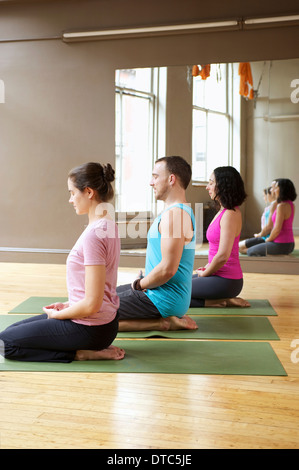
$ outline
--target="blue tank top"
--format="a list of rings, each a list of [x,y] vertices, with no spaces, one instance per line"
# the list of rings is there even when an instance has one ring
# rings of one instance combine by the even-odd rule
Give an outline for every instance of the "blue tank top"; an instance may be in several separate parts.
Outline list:
[[[190,305],[191,295],[192,277],[194,264],[196,232],[195,227],[195,219],[192,209],[188,205],[182,204],[174,204],[161,213],[154,221],[148,232],[148,239],[145,270],[145,275],[152,271],[155,266],[160,263],[162,258],[161,249],[161,235],[159,231],[159,224],[164,213],[174,207],[178,207],[187,212],[191,218],[193,226],[193,238],[188,244],[184,246],[180,263],[177,272],[171,279],[161,286],[151,289],[147,289],[146,294],[159,311],[162,317],[174,316],[181,317],[185,315]]]
[[[262,229],[268,224],[270,217],[271,208],[271,204],[265,208],[261,218],[261,229]],[[270,235],[265,236],[261,237],[262,238],[265,240]]]

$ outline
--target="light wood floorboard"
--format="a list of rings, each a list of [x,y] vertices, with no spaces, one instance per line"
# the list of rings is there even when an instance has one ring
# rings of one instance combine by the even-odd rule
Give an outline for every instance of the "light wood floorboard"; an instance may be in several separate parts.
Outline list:
[[[244,448],[248,449],[299,448],[299,363],[292,362],[291,355],[295,348],[291,346],[292,341],[297,339],[299,349],[299,301],[298,276],[290,275],[260,274],[244,273],[245,283],[242,294],[244,298],[269,299],[279,316],[269,318],[281,340],[270,343],[288,373],[288,377],[128,374],[0,372],[0,449],[92,449],[187,449]],[[0,314],[5,314],[18,303],[33,295],[66,296],[65,265],[55,265],[1,263],[0,268]],[[138,270],[119,268],[119,283],[130,282]]]

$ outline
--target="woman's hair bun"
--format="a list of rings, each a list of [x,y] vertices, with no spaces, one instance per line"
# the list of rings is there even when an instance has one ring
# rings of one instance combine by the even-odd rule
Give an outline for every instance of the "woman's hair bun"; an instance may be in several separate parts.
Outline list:
[[[103,174],[107,182],[113,182],[115,178],[115,172],[109,162],[108,164],[104,165],[103,166]]]
[[[103,165],[98,162],[88,162],[90,163],[85,163],[75,168],[69,172],[69,178],[71,178],[75,185],[80,191],[84,191],[85,188],[90,187],[98,192],[99,199],[103,202],[109,201],[114,195],[114,191],[111,182],[113,182],[115,178],[115,173],[113,168],[109,163]]]

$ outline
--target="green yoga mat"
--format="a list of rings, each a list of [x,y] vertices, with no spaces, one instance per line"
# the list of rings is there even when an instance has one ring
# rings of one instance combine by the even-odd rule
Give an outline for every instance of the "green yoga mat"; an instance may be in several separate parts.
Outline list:
[[[264,317],[209,317],[196,316],[192,318],[197,322],[198,330],[159,331],[122,332],[118,332],[118,338],[143,338],[160,337],[170,339],[211,339],[234,340],[280,340],[268,319]],[[8,326],[16,322],[30,317],[30,315],[23,315],[18,314],[14,315],[0,315],[0,332]]]
[[[250,307],[243,308],[237,307],[231,307],[221,308],[217,307],[213,308],[212,307],[202,308],[190,308],[187,313],[189,315],[224,315],[257,316],[277,316],[277,314],[267,299],[248,299],[249,304],[250,302]]]
[[[8,312],[9,313],[35,314],[44,313],[42,309],[43,307],[51,304],[55,302],[65,302],[69,299],[66,297],[50,297],[32,296],[27,299]]]
[[[261,342],[234,342],[200,341],[130,340],[118,340],[113,343],[126,350],[126,357],[120,361],[75,361],[69,364],[53,363],[22,362],[10,360],[0,360],[0,371],[52,372],[115,373],[142,373],[175,374],[248,375],[275,376],[286,376],[287,374],[269,343]]]
[[[275,316],[277,315],[268,300],[253,300],[249,300],[251,307],[247,308],[240,308],[236,307],[230,308],[193,308],[188,310],[188,315],[221,315],[262,316]],[[30,314],[43,313],[42,307],[50,304],[54,302],[63,302],[67,301],[67,297],[42,297],[34,296],[27,299],[8,312],[9,313],[15,313]]]

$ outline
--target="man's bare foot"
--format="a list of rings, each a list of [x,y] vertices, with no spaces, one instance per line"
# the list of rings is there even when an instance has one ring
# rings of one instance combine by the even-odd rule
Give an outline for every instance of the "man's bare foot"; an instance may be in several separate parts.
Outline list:
[[[225,299],[226,305],[226,307],[240,307],[245,308],[250,307],[250,303],[244,299],[243,299],[239,297],[234,297],[236,298]]]
[[[169,330],[194,330],[198,329],[196,322],[187,315],[184,315],[184,316],[180,318],[173,316],[168,317],[169,321],[170,321]]]
[[[79,361],[96,360],[119,360],[123,359],[125,355],[125,351],[122,349],[112,345],[111,344],[108,348],[101,350],[78,350],[76,353],[75,360]]]
[[[159,331],[165,331],[169,330],[170,320],[166,318],[161,317],[156,319],[138,319],[134,320],[130,319],[126,320],[119,320],[119,332],[124,332],[145,331],[150,331],[154,330]]]
[[[241,298],[237,297],[233,298],[227,299],[214,299],[216,300],[210,299],[211,300],[207,299],[205,301],[205,307],[218,307],[222,308],[229,307],[239,307],[243,308],[250,307],[250,303],[247,301]]]
[[[223,308],[227,306],[226,300],[210,299],[206,299],[205,302],[205,307],[211,307],[215,308],[216,307]]]

